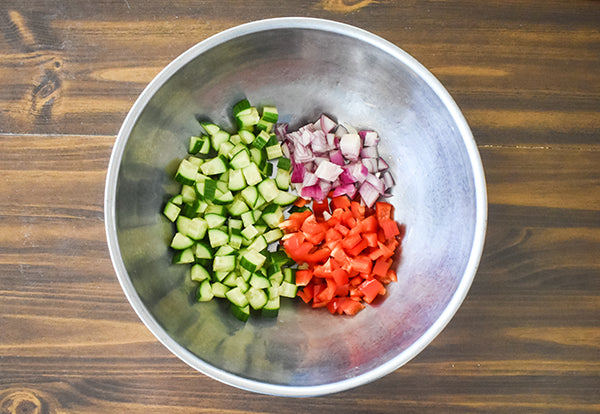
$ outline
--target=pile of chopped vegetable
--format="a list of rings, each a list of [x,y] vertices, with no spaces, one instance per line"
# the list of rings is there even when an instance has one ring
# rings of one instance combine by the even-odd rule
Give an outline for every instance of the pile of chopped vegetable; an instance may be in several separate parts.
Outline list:
[[[338,125],[324,114],[318,121],[289,133],[287,124],[278,124],[277,107],[265,106],[260,110],[244,98],[232,108],[238,129],[233,135],[212,122],[200,122],[204,133],[189,138],[189,153],[180,163],[174,179],[181,184],[181,191],[166,202],[163,213],[176,227],[170,246],[175,250],[172,263],[190,265],[190,278],[198,283],[196,299],[201,302],[219,298],[227,299],[235,316],[245,322],[254,311],[266,316],[277,316],[281,298],[299,298],[315,307],[327,307],[331,313],[353,315],[387,291],[385,285],[398,279],[391,265],[400,246],[403,229],[395,223],[391,204],[377,200],[388,195],[393,182],[388,165],[378,154],[377,145],[380,137],[373,131],[357,131],[346,125]]]
[[[364,307],[363,302],[370,303],[379,295],[386,295],[385,285],[398,279],[395,271],[391,268],[394,254],[399,246],[403,231],[393,219],[393,206],[385,202],[376,202],[374,209],[362,205],[357,201],[352,201],[346,196],[332,197],[331,202],[313,202],[313,211],[307,209],[301,212],[294,212],[280,226],[286,234],[281,241],[288,255],[295,261],[302,264],[296,274],[296,285],[302,287],[298,294],[306,304],[312,302],[312,308],[327,307],[331,313],[353,315]]]

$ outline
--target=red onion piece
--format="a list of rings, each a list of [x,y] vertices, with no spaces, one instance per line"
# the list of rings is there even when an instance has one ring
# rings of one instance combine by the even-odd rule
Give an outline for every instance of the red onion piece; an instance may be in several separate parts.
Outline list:
[[[374,173],[378,171],[379,171],[378,166],[378,160],[374,158],[363,158],[362,160],[362,164],[366,167],[369,173]]]
[[[364,146],[367,147],[371,147],[376,146],[379,140],[379,137],[377,133],[373,131],[360,131],[359,134],[363,140]]]
[[[325,160],[319,164],[315,172],[315,174],[319,179],[331,182],[335,181],[340,175],[343,171],[341,167],[329,161]]]
[[[310,186],[302,187],[300,194],[303,198],[310,198],[314,199],[318,201],[323,201],[325,198],[326,194],[324,194],[320,186],[318,185],[312,185],[314,186]]]
[[[346,134],[341,137],[339,146],[341,151],[345,158],[351,161],[357,161],[359,157],[361,148],[360,138],[358,134]]]
[[[304,175],[304,178],[302,182],[302,185],[306,187],[306,186],[310,186],[317,185],[319,181],[318,177],[313,173],[311,172],[306,171]]]
[[[342,154],[340,150],[334,150],[329,153],[329,157],[330,161],[337,165],[341,166],[345,166],[345,161]]]
[[[380,196],[380,194],[374,186],[366,181],[360,186],[359,191],[362,199],[367,207],[372,207]]]
[[[300,163],[294,163],[292,173],[290,179],[291,183],[302,183],[304,179],[305,171],[304,165]]]
[[[378,150],[377,147],[363,147],[360,152],[360,157],[363,158],[379,158]]]
[[[327,115],[322,114],[319,120],[320,122],[320,126],[322,131],[326,134],[330,133],[331,131],[337,127],[337,123],[326,116]]]
[[[387,170],[389,168],[389,164],[382,158],[379,158],[378,163],[378,170],[381,171]]]

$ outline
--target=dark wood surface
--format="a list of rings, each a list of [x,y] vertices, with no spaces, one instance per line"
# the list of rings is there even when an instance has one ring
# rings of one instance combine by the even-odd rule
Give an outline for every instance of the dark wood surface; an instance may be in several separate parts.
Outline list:
[[[600,1],[515,0],[511,1],[372,0],[271,1],[7,0],[0,7],[0,413],[144,413],[153,412],[296,413],[300,412],[389,413],[600,413]],[[109,259],[103,223],[103,191],[107,165],[116,134],[130,106],[148,82],[177,55],[212,34],[244,22],[276,16],[314,16],[346,22],[378,34],[412,54],[439,78],[459,104],[472,128],[483,159],[489,194],[489,222],[485,249],[480,268],[466,301],[448,327],[413,361],[384,378],[357,389],[325,397],[294,399],[257,395],[224,385],[192,370],[159,344],[137,317],[122,292]]]

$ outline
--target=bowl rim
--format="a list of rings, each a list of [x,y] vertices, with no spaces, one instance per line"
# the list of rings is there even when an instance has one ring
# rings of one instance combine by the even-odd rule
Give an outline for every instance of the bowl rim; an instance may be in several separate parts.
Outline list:
[[[107,169],[104,202],[105,229],[110,256],[122,290],[139,318],[159,341],[178,358],[196,370],[218,381],[244,390],[270,395],[292,397],[307,397],[325,395],[344,391],[375,381],[401,367],[418,355],[443,330],[453,317],[466,297],[477,271],[483,250],[487,226],[487,194],[484,170],[476,143],[467,122],[455,101],[437,78],[412,56],[394,44],[368,31],[348,24],[326,19],[302,17],[279,17],[254,21],[229,28],[201,41],[178,56],[170,63],[146,86],[129,111],[117,135]],[[465,271],[450,301],[438,318],[415,343],[387,362],[361,375],[331,383],[303,386],[274,384],[242,377],[209,364],[175,341],[155,319],[137,293],[129,276],[120,252],[117,235],[115,207],[117,180],[124,149],[134,125],[151,98],[174,73],[199,55],[234,38],[258,32],[275,29],[309,29],[334,33],[355,38],[383,51],[406,65],[424,81],[438,96],[449,111],[461,134],[471,163],[475,190],[476,219],[472,247]]]

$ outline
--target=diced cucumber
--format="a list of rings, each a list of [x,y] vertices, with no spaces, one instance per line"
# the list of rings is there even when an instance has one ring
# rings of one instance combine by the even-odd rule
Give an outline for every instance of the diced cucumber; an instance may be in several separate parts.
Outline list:
[[[219,147],[218,150],[218,155],[222,155],[228,157],[230,156],[230,152],[234,149],[235,145],[228,140],[229,141],[222,142]]]
[[[263,178],[260,171],[258,167],[255,163],[251,162],[250,164],[242,169],[243,174],[247,184],[250,186],[253,186],[261,182]]]
[[[260,252],[266,249],[268,244],[264,236],[261,235],[257,237],[254,240],[248,247],[249,250],[253,250],[259,252]]]
[[[264,235],[264,237],[267,243],[270,244],[276,241],[281,239],[284,235],[282,230],[278,228],[274,228],[271,230],[267,231]]]
[[[282,157],[278,159],[277,164],[277,168],[280,169],[285,170],[289,172],[291,169],[291,161],[290,159],[285,157]]]
[[[258,149],[261,149],[265,147],[270,138],[270,134],[266,131],[262,130],[255,138],[253,142],[252,141],[252,146]]]
[[[279,287],[283,281],[283,273],[280,271],[274,273],[269,276],[269,281],[271,285],[271,286],[275,286]],[[277,295],[279,295],[279,291],[277,291]]]
[[[228,204],[232,202],[234,198],[233,193],[228,189],[229,190],[225,191],[216,190],[214,200],[212,200],[216,203],[223,205]]]
[[[262,119],[263,119],[268,122],[272,123],[276,123],[278,119],[278,111],[276,107],[274,106],[264,106],[263,108],[262,115]]]
[[[215,253],[215,256],[226,256],[230,255],[235,254],[235,249],[229,245],[224,245],[220,247],[219,248]]]
[[[234,316],[239,320],[246,323],[250,316],[250,307],[251,306],[247,305],[243,307],[240,307],[232,304],[231,307],[231,311]]]
[[[220,229],[209,229],[208,232],[209,241],[212,248],[214,248],[222,246],[227,244],[229,240],[229,236],[228,236],[227,232],[224,231]]]
[[[209,301],[213,299],[214,295],[212,291],[211,284],[209,280],[203,280],[198,288],[197,293],[196,300],[199,302],[205,302]]]
[[[244,201],[239,194],[234,196],[234,200],[227,207],[228,212],[233,216],[238,217],[245,212],[249,210],[248,206]]]
[[[259,236],[259,232],[255,227],[253,224],[247,226],[241,231],[241,235],[244,237],[248,240],[253,240],[258,234]]]
[[[213,258],[213,254],[211,249],[206,243],[202,242],[199,242],[194,245],[194,254],[197,259],[211,259]]]
[[[206,222],[209,229],[214,229],[219,227],[224,224],[227,219],[225,216],[212,213],[207,213],[209,214],[205,214],[204,218]]]
[[[227,169],[227,161],[223,155],[220,155],[204,163],[200,166],[200,170],[204,175],[210,176],[224,173]]]
[[[250,272],[254,272],[262,267],[266,259],[266,257],[260,253],[252,250],[247,250],[242,254],[240,255],[239,262],[240,266]]]
[[[296,284],[285,281],[280,285],[279,291],[280,295],[281,296],[289,298],[293,298],[296,297],[297,291],[298,288]]]
[[[181,162],[176,173],[175,178],[179,183],[186,185],[193,185],[195,181],[198,170],[198,166],[185,159],[181,161]]]
[[[169,201],[170,202],[167,202],[163,210],[163,214],[172,222],[175,222],[178,218],[181,211],[181,207]]]
[[[203,138],[198,136],[191,136],[190,139],[189,144],[189,148],[188,152],[191,154],[197,154],[201,149],[204,142]]]
[[[220,281],[226,286],[230,288],[232,288],[237,286],[237,282],[236,281],[238,277],[241,277],[235,272],[229,272],[225,278]]]
[[[229,245],[233,248],[237,250],[240,249],[243,243],[243,237],[241,234],[241,230],[237,229],[232,229],[230,233],[231,233],[230,236]]]
[[[229,141],[230,134],[225,131],[221,130],[218,131],[211,135],[211,144],[212,148],[216,151],[220,151],[220,149],[221,145]]]
[[[278,167],[277,173],[275,179],[276,184],[278,188],[279,189],[283,191],[287,191],[289,188],[291,181],[291,177],[289,171],[279,168]]]
[[[226,298],[234,305],[242,308],[248,305],[248,301],[243,291],[238,287],[235,287],[231,289],[226,293]]]
[[[181,250],[176,251],[173,257],[173,264],[185,264],[194,263],[195,259],[192,247],[189,247],[189,248]]]
[[[239,113],[248,109],[251,108],[251,104],[246,97],[238,102],[233,106],[232,110],[234,117],[238,116]]]
[[[244,293],[246,293],[250,287],[249,283],[241,276],[238,276],[235,281],[238,288]]]
[[[276,296],[274,297],[269,297],[269,299],[267,302],[263,307],[261,311],[261,315],[265,317],[277,317],[280,307],[280,296]]]
[[[241,169],[235,170],[229,170],[230,172],[229,176],[228,185],[229,190],[234,191],[239,191],[244,189],[247,185],[243,173]]]
[[[182,197],[183,202],[187,204],[193,204],[196,200],[197,199],[196,192],[193,186],[187,185],[182,185],[181,191],[180,193]]]
[[[249,284],[253,287],[257,289],[265,289],[271,286],[271,284],[267,278],[260,275],[256,273],[253,273],[249,281]]]
[[[283,206],[291,204],[295,202],[298,198],[296,195],[289,193],[285,191],[279,190],[279,192],[276,197],[272,200],[272,203]]]
[[[276,204],[271,204],[264,209],[261,217],[268,226],[272,229],[278,228],[280,223],[284,222],[284,217],[282,208]]]
[[[257,310],[261,309],[265,306],[268,301],[268,297],[264,290],[251,287],[246,291],[245,295],[247,299],[249,304],[253,309]]]
[[[224,298],[226,297],[226,293],[230,290],[230,287],[229,287],[224,284],[220,282],[213,282],[211,285],[211,289],[213,294],[215,297]]]
[[[212,136],[220,130],[219,126],[213,123],[206,121],[200,122],[200,124],[207,134],[208,134]]]
[[[183,250],[189,248],[194,245],[194,240],[193,240],[187,236],[179,232],[177,232],[174,236],[171,242],[170,246],[174,249],[179,250]]]
[[[191,219],[185,216],[181,216],[176,220],[176,225],[178,232],[194,240],[201,240],[205,236],[208,226],[206,221],[202,218],[196,217]]]
[[[254,106],[240,112],[235,117],[238,124],[239,129],[242,130],[250,129],[256,125],[260,120],[260,116],[257,109]]]
[[[284,276],[284,281],[287,282],[291,284],[295,284],[295,270],[290,268],[284,268],[283,267],[282,272]]]
[[[190,136],[187,157],[179,163],[174,179],[182,185],[179,193],[166,202],[162,212],[177,228],[170,245],[174,250],[173,263],[190,263],[189,278],[200,283],[195,297],[199,301],[208,301],[214,297],[227,298],[231,303],[232,313],[241,320],[247,320],[251,309],[260,310],[266,316],[276,316],[280,306],[280,295],[295,296],[293,274],[291,269],[281,267],[288,264],[290,258],[282,251],[269,252],[268,246],[283,237],[283,231],[278,227],[283,218],[282,207],[295,201],[296,197],[289,194],[291,161],[283,156],[283,150],[271,128],[278,119],[277,107],[263,106],[261,113],[245,99],[241,99],[232,109],[240,130],[232,134],[211,122],[200,122],[206,134]],[[277,173],[273,174],[276,165]]]
[[[230,272],[234,270],[236,266],[236,261],[234,255],[229,255],[225,256],[215,256],[213,263],[213,271],[217,271]]]
[[[255,206],[256,202],[258,198],[258,191],[257,187],[253,186],[247,186],[247,187],[243,189],[240,193],[241,196],[244,200],[248,206]]]
[[[267,157],[270,160],[278,158],[283,157],[283,154],[281,146],[278,142],[274,145],[265,146]]]
[[[247,145],[251,145],[255,138],[255,136],[251,131],[247,130],[240,130],[239,133],[240,138],[241,142]]]
[[[209,273],[204,267],[199,264],[195,264],[191,267],[190,272],[190,276],[192,280],[200,282],[211,279],[211,277]]]
[[[262,195],[266,202],[270,202],[278,196],[280,190],[278,189],[276,184],[274,180],[270,178],[266,178],[260,182],[257,186],[258,192]]]
[[[242,169],[246,167],[251,163],[250,154],[248,150],[246,149],[242,149],[242,150],[236,153],[230,161],[230,166],[235,170],[237,170]]]

